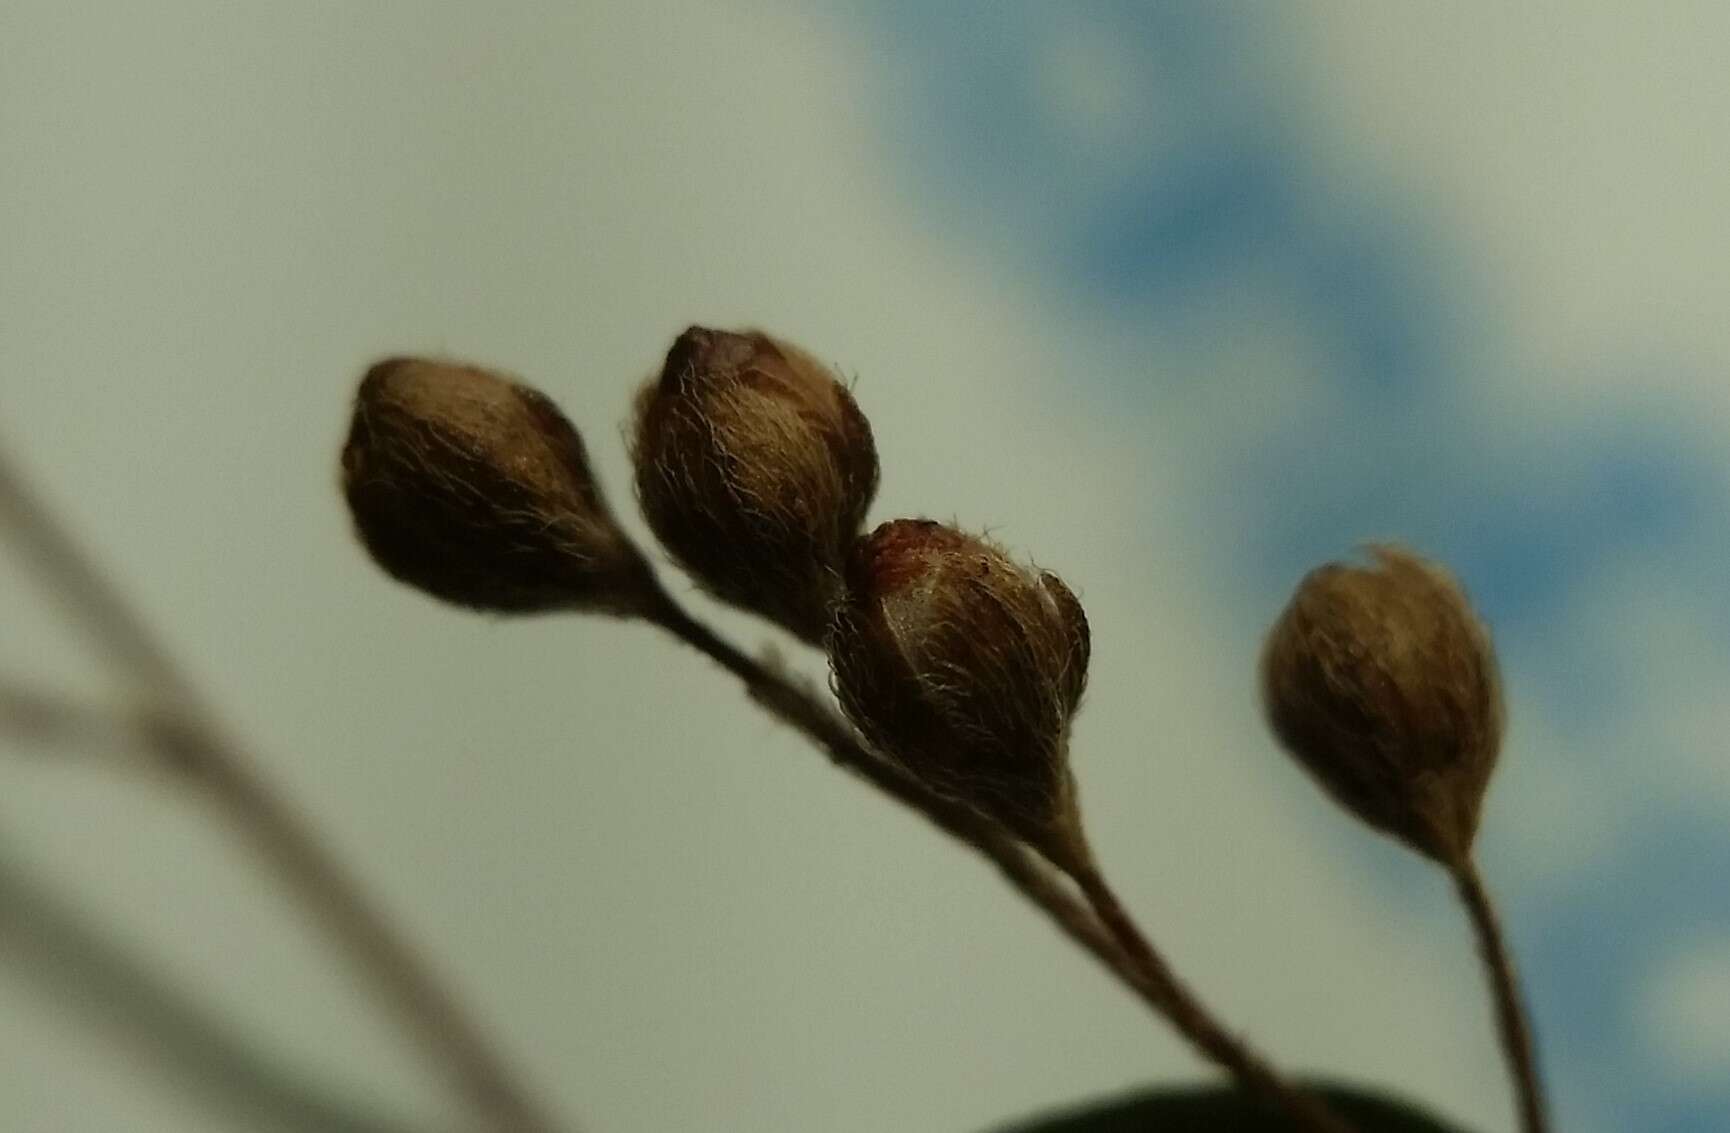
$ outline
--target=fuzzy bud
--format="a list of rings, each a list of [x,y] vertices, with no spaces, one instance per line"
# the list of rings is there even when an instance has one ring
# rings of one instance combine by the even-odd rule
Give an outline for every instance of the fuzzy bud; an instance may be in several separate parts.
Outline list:
[[[1262,657],[1261,680],[1267,719],[1278,740],[1337,802],[1366,823],[1450,867],[1464,860],[1475,837],[1482,799],[1498,755],[1504,727],[1504,711],[1498,667],[1489,632],[1476,615],[1457,581],[1443,568],[1400,547],[1370,547],[1374,566],[1329,563],[1307,574],[1269,634]]]
[[[480,610],[512,613],[564,609],[626,614],[638,610],[651,591],[647,564],[614,520],[599,493],[579,434],[552,402],[540,393],[488,370],[442,361],[394,357],[370,367],[360,384],[349,434],[341,458],[343,487],[359,537],[375,561],[392,577],[446,601]]]
[[[845,554],[858,535],[877,485],[878,464],[870,427],[845,386],[830,369],[797,347],[755,331],[734,333],[691,327],[675,341],[659,374],[639,392],[633,454],[639,498],[648,523],[668,551],[702,586],[719,599],[767,617],[810,643],[821,644],[839,591]]]
[[[848,566],[848,595],[838,610],[829,644],[834,688],[843,709],[877,750],[934,790],[997,820],[1066,867],[1085,857],[1067,754],[1069,727],[1085,688],[1090,645],[1088,624],[1080,603],[1056,575],[1023,569],[991,543],[929,520],[896,520],[883,525],[858,544]]]

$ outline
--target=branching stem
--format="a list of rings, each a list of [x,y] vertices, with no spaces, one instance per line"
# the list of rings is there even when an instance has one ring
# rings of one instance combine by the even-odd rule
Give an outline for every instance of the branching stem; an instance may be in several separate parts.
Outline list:
[[[268,788],[239,747],[221,734],[194,690],[149,631],[32,495],[0,454],[0,519],[14,529],[21,547],[70,614],[83,621],[159,710],[147,732],[156,751],[212,798],[256,852],[338,941],[432,1057],[448,1069],[489,1128],[519,1133],[551,1133],[556,1125],[533,1101],[414,949],[362,895],[359,887],[294,810]],[[1268,1063],[1218,1023],[1151,945],[1092,864],[1067,869],[1081,894],[1073,892],[1049,863],[996,823],[937,793],[873,753],[831,706],[770,665],[749,656],[695,619],[657,585],[644,616],[740,678],[752,700],[808,737],[836,763],[985,855],[1016,888],[1214,1063],[1285,1112],[1309,1133],[1349,1133],[1349,1128],[1320,1101],[1281,1077]],[[66,706],[20,694],[0,699],[0,708],[48,730],[86,725]],[[1461,888],[1487,941],[1497,940],[1493,968],[1511,981],[1487,905],[1473,873]],[[1511,1045],[1518,1012],[1504,1019],[1504,1039]]]
[[[992,861],[1013,887],[1050,916],[1061,930],[1127,985],[1145,1003],[1174,1026],[1207,1059],[1231,1073],[1243,1085],[1282,1109],[1308,1133],[1351,1133],[1351,1129],[1320,1100],[1286,1080],[1242,1041],[1220,1025],[1156,952],[1094,868],[1072,870],[1086,903],[1064,887],[1052,867],[1003,829],[964,806],[936,794],[868,750],[851,727],[834,710],[771,667],[747,655],[691,616],[663,591],[646,617],[741,679],[752,699],[814,741],[834,762],[924,816]]]

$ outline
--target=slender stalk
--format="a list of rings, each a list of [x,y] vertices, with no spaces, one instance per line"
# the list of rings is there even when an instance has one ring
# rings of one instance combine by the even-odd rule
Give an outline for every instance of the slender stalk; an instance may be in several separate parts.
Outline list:
[[[1514,965],[1494,907],[1474,860],[1466,855],[1450,869],[1476,935],[1494,1001],[1501,1044],[1517,1094],[1523,1133],[1547,1133],[1549,1123],[1535,1057],[1532,1030],[1522,1001]]]
[[[1232,1073],[1238,1081],[1308,1129],[1347,1133],[1351,1129],[1319,1099],[1287,1082],[1243,1040],[1227,1031],[1178,977],[1140,929],[1096,867],[1089,865],[1077,868],[1072,875],[1105,926],[1145,980],[1148,994],[1165,1016],[1205,1057]]]
[[[1351,1128],[1318,1099],[1282,1078],[1268,1063],[1220,1025],[1150,945],[1094,868],[1069,871],[1089,903],[1085,905],[1061,886],[1049,866],[1001,828],[967,808],[931,792],[916,780],[869,752],[852,729],[832,709],[778,673],[721,638],[662,592],[646,617],[741,679],[750,697],[813,740],[835,763],[869,782],[990,859],[1014,888],[1053,918],[1057,925],[1171,1024],[1209,1060],[1234,1075],[1240,1083],[1275,1104],[1311,1133],[1351,1133]]]
[[[329,1085],[286,1063],[281,1051],[205,1006],[189,987],[168,980],[154,963],[117,943],[107,930],[66,901],[59,887],[15,861],[10,843],[0,843],[0,954],[10,979],[21,976],[38,991],[55,996],[59,1008],[80,1014],[90,1024],[127,1043],[136,1062],[172,1077],[230,1119],[230,1128],[291,1133],[432,1133],[428,1129],[386,1114],[372,1100]]]
[[[370,901],[304,819],[265,783],[236,743],[223,736],[193,687],[155,637],[0,454],[0,523],[11,528],[19,547],[70,616],[83,623],[107,653],[160,709],[152,735],[156,749],[214,802],[254,852],[333,937],[423,1051],[449,1075],[488,1128],[511,1133],[547,1133],[556,1128],[411,944]]]
[[[33,688],[23,683],[0,677],[0,730],[47,746],[112,751],[148,746],[149,719],[85,704],[63,695]]]
[[[647,618],[741,679],[752,700],[814,742],[835,764],[922,815],[953,837],[985,854],[1013,886],[1053,917],[1060,928],[1120,976],[1127,971],[1127,960],[1109,933],[1061,884],[1048,865],[1007,833],[972,810],[932,792],[915,779],[869,752],[848,724],[833,709],[782,674],[724,640],[661,591]]]

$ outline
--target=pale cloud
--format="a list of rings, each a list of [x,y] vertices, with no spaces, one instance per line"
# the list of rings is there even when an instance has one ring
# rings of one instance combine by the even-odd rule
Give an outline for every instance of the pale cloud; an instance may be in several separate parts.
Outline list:
[[[1675,1085],[1704,1090],[1720,1090],[1730,1078],[1730,934],[1704,934],[1694,941],[1679,942],[1656,961],[1638,988],[1637,1024],[1654,1066]]]
[[[1051,127],[1063,134],[1078,156],[1095,163],[1099,172],[1128,166],[1175,142],[1186,130],[1186,117],[1163,103],[1147,70],[1150,61],[1130,48],[1108,23],[1065,8],[1045,11],[1040,33],[1030,36],[1036,87]]]
[[[1303,108],[1343,177],[1394,181],[1447,231],[1471,264],[1487,324],[1481,331],[1523,380],[1503,380],[1504,369],[1460,375],[1480,399],[1521,413],[1572,416],[1636,392],[1680,399],[1711,415],[1718,436],[1730,431],[1730,328],[1721,315],[1730,299],[1730,236],[1722,222],[1722,202],[1730,193],[1730,152],[1721,141],[1730,98],[1719,47],[1730,35],[1730,9],[1709,2],[1667,5],[1662,19],[1633,16],[1624,4],[1598,2],[1568,5],[1477,3],[1407,7],[1370,16],[1356,3],[1308,5],[1281,29],[1301,45],[1294,53]]]

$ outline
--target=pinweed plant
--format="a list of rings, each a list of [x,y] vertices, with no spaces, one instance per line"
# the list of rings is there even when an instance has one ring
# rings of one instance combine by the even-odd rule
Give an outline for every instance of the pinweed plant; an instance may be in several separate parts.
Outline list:
[[[739,679],[751,701],[806,738],[835,764],[986,858],[1025,899],[1228,1078],[1218,1087],[1138,1096],[1017,1127],[1026,1130],[1296,1130],[1331,1133],[1453,1129],[1401,1102],[1358,1088],[1294,1080],[1234,1030],[1179,976],[1117,894],[1089,843],[1069,748],[1071,723],[1085,702],[1092,639],[1085,610],[1068,584],[979,534],[925,517],[896,518],[867,529],[880,468],[870,425],[849,387],[812,354],[768,333],[688,328],[638,393],[629,435],[637,504],[667,556],[703,590],[827,655],[831,696],[733,644],[691,614],[661,582],[651,559],[621,527],[593,474],[581,433],[543,393],[478,364],[395,356],[365,370],[340,460],[342,490],[360,542],[385,574],[448,604],[510,618],[570,611],[634,620],[668,633]],[[1510,956],[1471,849],[1504,732],[1503,693],[1490,633],[1444,567],[1396,544],[1369,547],[1366,562],[1322,564],[1302,579],[1265,640],[1258,680],[1275,740],[1348,814],[1433,861],[1452,877],[1479,943],[1524,1133],[1548,1130],[1533,1043]],[[464,1096],[478,1128],[539,1133],[574,1127],[541,1105],[397,932],[366,903],[294,811],[274,796],[176,668],[11,470],[0,465],[0,512],[68,609],[91,622],[148,693],[134,728],[167,767],[204,790],[336,936],[443,1074]],[[78,737],[84,717],[75,706],[12,688],[0,700],[0,720],[45,738]]]

